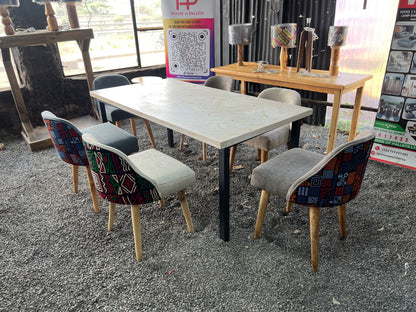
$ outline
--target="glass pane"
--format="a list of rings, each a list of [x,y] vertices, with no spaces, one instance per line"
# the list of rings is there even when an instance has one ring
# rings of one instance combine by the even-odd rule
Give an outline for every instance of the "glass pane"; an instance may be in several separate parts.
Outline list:
[[[364,89],[364,94],[362,104],[364,106],[377,108],[378,106],[391,40],[393,32],[399,0],[385,1],[367,1],[367,7],[364,11],[363,6],[364,1],[360,0],[337,0],[336,14],[334,24],[341,26],[349,26],[346,45],[341,48],[339,67],[340,72],[360,73],[373,75],[372,79],[366,82]],[[338,128],[342,130],[349,130],[352,113],[352,109],[341,109],[339,119]],[[359,125],[359,129],[372,128],[375,118],[375,113],[371,112],[361,111]],[[344,95],[342,99],[342,103],[354,104],[355,92],[351,92]],[[328,124],[332,113],[332,108],[327,109],[326,123]],[[333,102],[333,96],[328,96],[328,101]]]

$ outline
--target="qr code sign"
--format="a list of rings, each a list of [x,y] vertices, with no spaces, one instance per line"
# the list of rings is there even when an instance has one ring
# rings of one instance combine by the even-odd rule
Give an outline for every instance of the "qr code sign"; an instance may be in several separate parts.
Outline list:
[[[210,29],[169,29],[167,37],[169,64],[170,73],[176,75],[192,75],[196,76],[198,75],[205,76],[209,74],[210,66]]]

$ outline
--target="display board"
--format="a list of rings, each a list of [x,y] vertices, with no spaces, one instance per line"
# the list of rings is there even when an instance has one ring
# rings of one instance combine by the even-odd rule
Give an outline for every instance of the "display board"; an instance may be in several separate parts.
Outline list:
[[[415,0],[400,0],[392,40],[377,113],[374,128],[377,134],[376,139],[371,155],[372,159],[413,169],[416,169],[416,5]]]
[[[214,66],[214,16],[215,0],[162,0],[162,9],[166,59],[166,71],[167,77],[197,82],[204,81],[211,75],[210,68]]]

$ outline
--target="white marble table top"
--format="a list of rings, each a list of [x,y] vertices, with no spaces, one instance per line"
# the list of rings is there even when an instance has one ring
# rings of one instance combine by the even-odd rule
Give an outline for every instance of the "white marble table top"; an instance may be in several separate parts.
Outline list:
[[[164,79],[159,82],[143,83],[97,90],[89,92],[91,96],[136,115],[221,149],[235,145],[263,133],[293,121],[301,119],[312,114],[312,109],[240,94],[207,87],[173,79]]]

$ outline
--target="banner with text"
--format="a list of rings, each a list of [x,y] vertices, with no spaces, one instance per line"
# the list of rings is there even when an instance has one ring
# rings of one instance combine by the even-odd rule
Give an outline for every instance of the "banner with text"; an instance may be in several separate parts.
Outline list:
[[[214,16],[215,0],[162,0],[162,8],[166,61],[166,72],[168,77],[194,81],[204,81],[211,75],[210,68],[214,67]]]
[[[415,0],[400,0],[391,45],[390,51],[383,83],[379,105],[374,126],[376,133],[376,140],[371,155],[372,159],[413,169],[416,169],[416,5]]]

